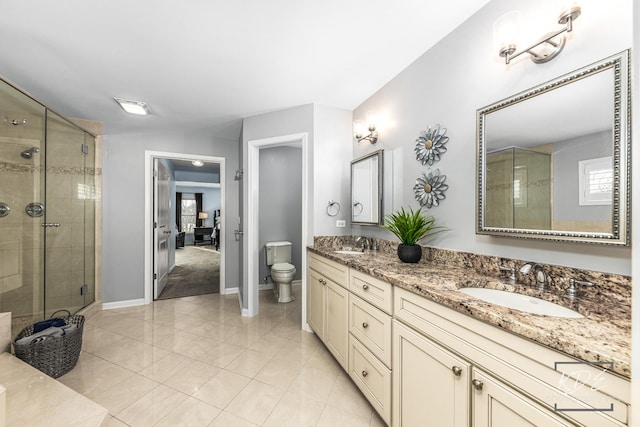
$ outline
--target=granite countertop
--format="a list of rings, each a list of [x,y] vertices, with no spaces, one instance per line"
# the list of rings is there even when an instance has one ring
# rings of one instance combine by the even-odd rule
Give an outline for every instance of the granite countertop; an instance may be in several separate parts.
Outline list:
[[[613,362],[613,371],[625,378],[631,377],[631,308],[629,303],[602,298],[592,298],[580,297],[572,299],[551,291],[540,292],[534,287],[520,284],[514,285],[504,279],[477,272],[467,267],[421,261],[416,264],[405,264],[398,259],[397,255],[384,252],[369,252],[362,255],[349,255],[334,253],[335,248],[313,246],[310,251],[424,297],[455,310],[584,361],[593,362]],[[577,311],[586,317],[579,319],[561,318],[532,314],[485,302],[456,290],[463,287],[480,287],[513,291],[550,301]]]

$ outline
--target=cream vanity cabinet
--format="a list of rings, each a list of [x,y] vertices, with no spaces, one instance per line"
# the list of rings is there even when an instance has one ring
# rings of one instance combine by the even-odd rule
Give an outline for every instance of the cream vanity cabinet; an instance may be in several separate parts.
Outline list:
[[[393,426],[510,426],[627,426],[630,400],[629,382],[598,367],[582,363],[563,354],[457,312],[406,290],[395,288],[394,294],[393,357]]]
[[[391,336],[392,324],[393,288],[390,284],[352,269],[313,253],[308,252],[308,281],[307,322],[387,424],[391,425]]]
[[[308,289],[307,322],[340,364],[346,371],[348,364],[348,325],[349,293],[347,289],[348,283],[348,267],[309,252],[308,257]]]
[[[394,374],[393,383],[394,426],[437,426],[468,427],[470,422],[469,399],[471,364],[401,323],[394,320],[393,333],[394,362],[393,367]]]
[[[539,426],[550,427],[575,426],[575,424],[560,418],[515,390],[511,387],[478,369],[474,369],[472,382],[473,386],[472,399],[474,427],[500,427]]]
[[[391,424],[391,393],[392,327],[393,285],[355,270],[349,269],[349,288],[350,292],[349,313],[349,355],[348,372],[353,381],[367,398],[383,420],[389,425]]]

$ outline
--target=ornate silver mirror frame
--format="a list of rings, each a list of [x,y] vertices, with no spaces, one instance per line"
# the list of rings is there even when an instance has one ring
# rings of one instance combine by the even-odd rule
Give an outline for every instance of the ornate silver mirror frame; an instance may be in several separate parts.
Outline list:
[[[477,234],[561,241],[622,245],[630,245],[630,175],[631,171],[630,54],[628,50],[538,86],[477,110]],[[559,131],[571,126],[570,121],[587,128],[592,122],[588,113],[593,108],[603,111],[608,128],[598,134],[603,140],[600,149],[606,149],[611,171],[607,189],[608,199],[598,208],[605,209],[607,218],[602,227],[592,225],[595,221],[583,221],[577,212],[584,211],[583,193],[577,194],[578,173],[584,160],[573,157],[570,179],[560,178],[559,159],[554,163],[555,149],[553,139],[545,139],[542,135],[547,129]],[[521,227],[516,220],[516,210],[533,209],[543,197],[537,199],[530,194],[543,180],[547,182],[550,201],[548,226],[526,224]],[[527,178],[527,166],[515,166],[516,152],[541,152],[546,145],[550,163],[547,178],[532,182],[531,169]],[[576,180],[576,190],[571,192],[571,198],[580,199],[580,206],[571,208],[577,215],[569,221],[554,221],[558,215],[553,207],[566,200],[557,198],[565,182]],[[505,152],[510,164],[504,183],[493,181],[496,174],[488,164],[497,153],[504,156]],[[586,102],[582,97],[599,91],[585,90],[596,78],[605,81],[605,98]],[[579,143],[585,138],[586,129],[572,135],[557,136]],[[536,142],[528,144],[524,142],[531,133],[540,134]],[[503,212],[497,217],[508,216],[512,218],[496,220],[495,212],[500,208]],[[564,96],[547,103],[549,97],[560,95]],[[503,192],[496,203],[496,188]],[[542,117],[543,110],[548,110],[543,119],[532,117]],[[489,193],[487,180],[491,180]],[[550,108],[539,108],[546,104]]]

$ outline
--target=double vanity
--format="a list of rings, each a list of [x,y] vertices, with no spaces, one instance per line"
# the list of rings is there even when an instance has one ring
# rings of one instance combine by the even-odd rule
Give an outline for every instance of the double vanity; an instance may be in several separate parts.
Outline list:
[[[314,246],[308,248],[307,322],[388,425],[399,426],[447,425],[454,426],[516,426],[533,425],[556,426],[623,426],[628,424],[630,397],[630,281],[629,277],[581,271],[555,266],[545,266],[549,281],[546,291],[539,291],[534,277],[519,277],[517,282],[501,276],[500,265],[509,264],[512,268],[518,261],[430,248],[418,264],[405,264],[399,261],[391,243],[382,241],[380,250],[361,253],[344,249],[339,238],[316,238]],[[565,293],[571,279],[593,282],[595,287],[581,287],[579,296],[571,298]],[[537,311],[536,305],[548,305],[548,315],[542,315],[520,310]],[[496,291],[508,291],[507,301],[491,296]],[[479,290],[485,295],[469,295]]]

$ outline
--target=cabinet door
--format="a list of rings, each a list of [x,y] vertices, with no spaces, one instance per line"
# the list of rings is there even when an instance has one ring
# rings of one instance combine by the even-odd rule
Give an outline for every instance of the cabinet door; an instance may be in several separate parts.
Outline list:
[[[307,321],[309,325],[322,341],[324,341],[325,333],[324,311],[325,309],[325,294],[324,285],[325,279],[314,270],[308,269],[308,276],[307,313]]]
[[[473,390],[472,397],[474,427],[526,427],[543,426],[547,427],[568,426],[575,425],[562,419],[510,387],[479,370],[474,367],[472,385]]]
[[[326,346],[343,368],[347,371],[348,361],[348,328],[349,292],[344,288],[327,279],[325,289],[326,293],[325,332],[325,337],[324,341]]]
[[[443,426],[458,427],[466,427],[470,425],[469,395],[470,379],[470,364],[451,353],[439,345],[398,322],[393,321],[393,334],[394,338],[392,375],[393,379],[393,425],[399,427],[439,427]]]

